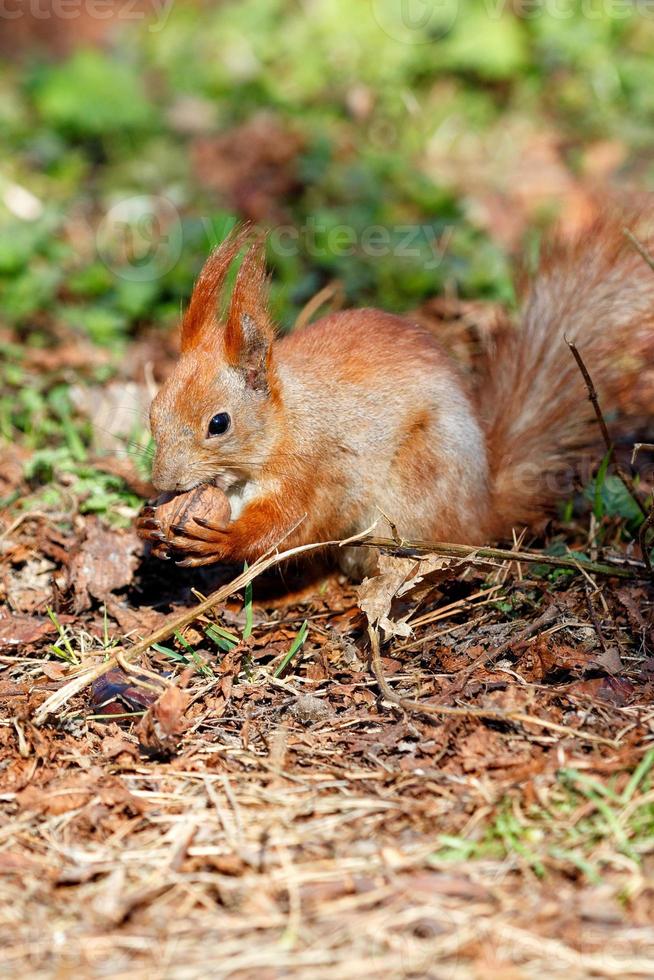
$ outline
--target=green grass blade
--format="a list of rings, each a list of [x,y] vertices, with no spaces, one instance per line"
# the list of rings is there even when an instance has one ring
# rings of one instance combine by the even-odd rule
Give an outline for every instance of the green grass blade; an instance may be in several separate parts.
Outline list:
[[[237,636],[229,631],[215,624],[205,627],[204,634],[223,651],[228,652],[238,645],[239,640]]]
[[[308,621],[305,620],[297,634],[288,652],[284,657],[282,661],[273,674],[275,678],[280,677],[293,658],[300,649],[304,643],[308,632]]]
[[[620,799],[623,804],[629,803],[642,780],[654,764],[654,749],[647,752],[634,771],[627,784]]]

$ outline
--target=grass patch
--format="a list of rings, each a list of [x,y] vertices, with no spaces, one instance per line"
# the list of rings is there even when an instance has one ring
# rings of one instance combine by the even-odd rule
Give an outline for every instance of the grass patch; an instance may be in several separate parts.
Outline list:
[[[631,774],[622,773],[603,781],[574,769],[561,769],[542,795],[547,797],[545,804],[527,806],[518,793],[513,793],[498,803],[490,817],[475,829],[473,839],[439,834],[439,845],[433,856],[435,862],[453,862],[475,860],[497,860],[524,863],[540,878],[563,866],[579,872],[590,883],[600,883],[605,868],[621,858],[627,858],[635,873],[654,848],[654,800],[652,772],[654,765],[654,750],[649,750]],[[621,791],[616,788],[619,781],[625,786]]]

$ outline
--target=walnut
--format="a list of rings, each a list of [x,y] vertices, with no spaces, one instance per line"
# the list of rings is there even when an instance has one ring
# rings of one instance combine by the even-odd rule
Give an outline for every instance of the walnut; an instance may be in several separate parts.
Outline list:
[[[231,508],[228,498],[222,490],[212,485],[200,485],[187,492],[176,494],[164,493],[154,503],[154,518],[159,524],[162,532],[166,538],[171,537],[171,526],[177,526],[184,529],[187,523],[195,518],[199,518],[219,527],[227,525],[231,516]]]

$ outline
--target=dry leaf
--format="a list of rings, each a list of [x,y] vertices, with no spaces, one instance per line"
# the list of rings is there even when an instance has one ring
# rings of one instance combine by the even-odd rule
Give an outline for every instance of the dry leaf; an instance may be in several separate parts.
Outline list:
[[[23,614],[16,614],[8,618],[0,618],[0,650],[15,648],[22,650],[36,643],[49,633],[57,631],[54,623],[50,620]]]
[[[398,602],[399,598],[414,595],[418,586],[429,581],[429,587],[435,578],[443,577],[442,573],[454,564],[454,559],[434,555],[414,558],[394,557],[381,554],[378,561],[379,573],[372,578],[365,579],[357,589],[358,605],[366,615],[370,624],[379,626],[383,632],[385,641],[393,636],[409,637],[412,631],[407,621],[413,610],[405,603]]]
[[[148,710],[134,730],[142,746],[147,749],[158,754],[169,755],[174,753],[177,749],[181,735],[185,730],[187,725],[184,715],[190,699],[188,693],[177,686],[171,684]]]
[[[112,591],[125,587],[130,583],[144,547],[133,530],[110,529],[102,525],[98,519],[87,518],[86,527],[86,537],[71,560],[68,571],[69,582],[75,593],[75,607],[78,612],[90,605],[90,597],[100,600],[106,599]]]
[[[80,808],[87,804],[94,794],[95,790],[92,780],[85,776],[64,779],[45,789],[32,785],[28,786],[16,795],[16,802],[21,812],[29,811],[50,816],[57,816]]]
[[[0,448],[0,498],[9,496],[14,490],[20,486],[24,478],[24,465],[30,454],[25,448],[16,445],[10,444]]]
[[[26,560],[18,555],[12,555],[12,563],[20,560],[24,562],[19,568],[5,566],[2,585],[6,593],[7,600],[11,608],[17,612],[24,613],[31,613],[37,610],[44,612],[47,606],[53,604],[52,593],[52,578],[56,568],[54,563],[40,556]]]

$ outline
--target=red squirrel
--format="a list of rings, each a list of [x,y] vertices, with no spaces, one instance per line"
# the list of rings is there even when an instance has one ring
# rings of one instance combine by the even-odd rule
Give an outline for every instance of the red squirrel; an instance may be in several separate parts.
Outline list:
[[[233,517],[225,526],[193,521],[167,541],[182,565],[250,561],[277,544],[287,549],[304,543],[343,539],[367,528],[384,514],[403,538],[478,544],[507,537],[513,528],[535,523],[557,495],[555,475],[580,452],[594,448],[598,434],[582,379],[564,337],[575,341],[609,409],[613,396],[634,377],[633,347],[654,337],[654,274],[625,238],[621,221],[603,217],[579,242],[555,244],[544,256],[526,302],[520,329],[509,330],[487,362],[484,378],[473,392],[430,332],[405,317],[373,309],[354,309],[328,315],[299,331],[276,338],[267,307],[264,251],[261,242],[248,245],[225,315],[219,318],[218,307],[228,270],[248,241],[247,229],[235,232],[207,259],[181,325],[181,358],[151,405],[151,428],[156,445],[151,482],[161,491],[183,491],[211,482],[227,493]],[[163,541],[151,511],[138,527],[143,537]]]

